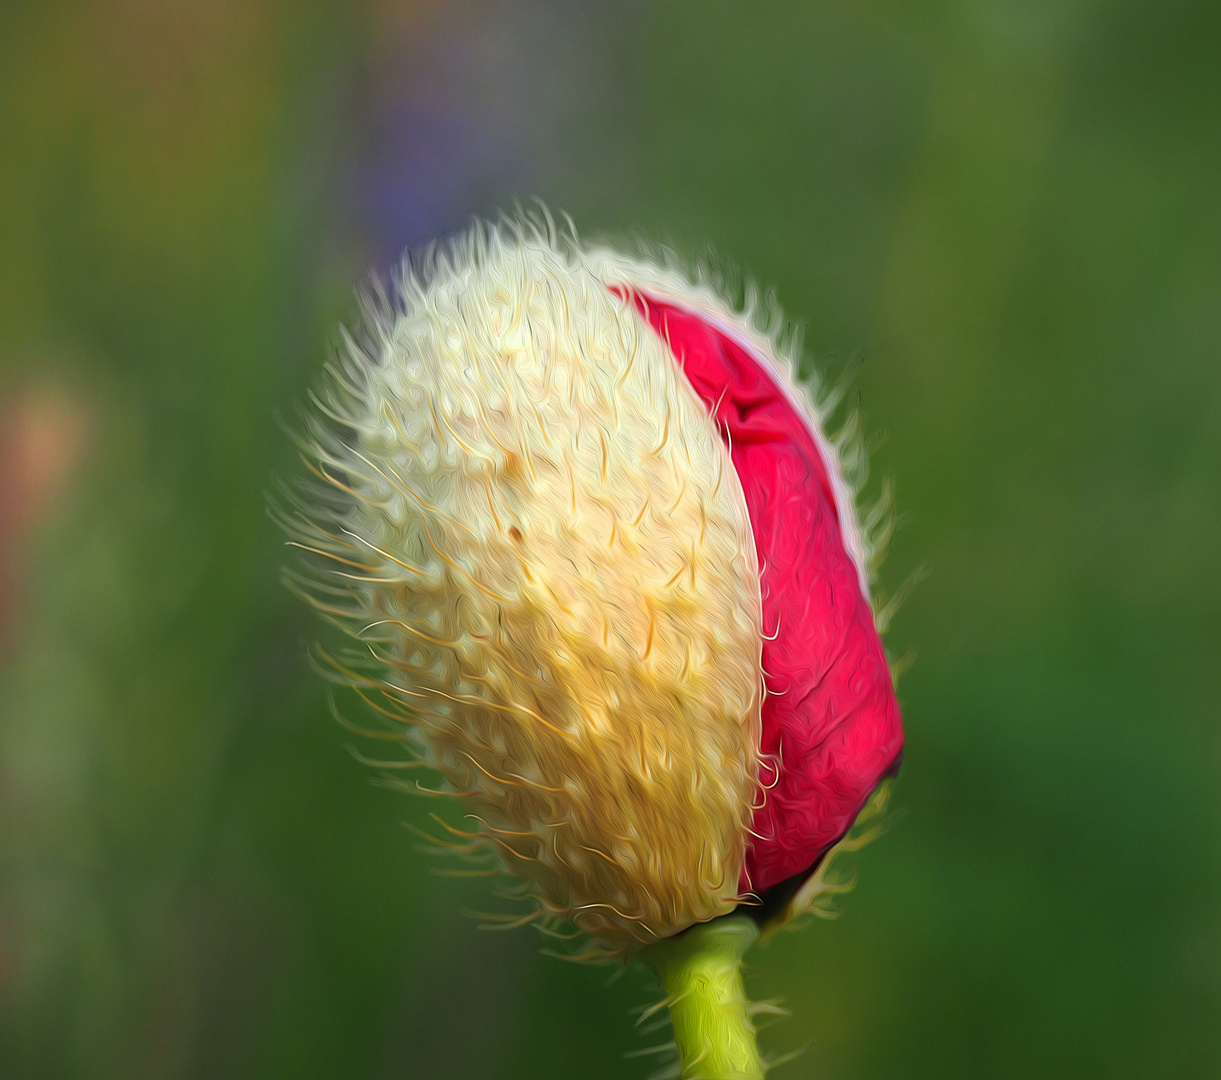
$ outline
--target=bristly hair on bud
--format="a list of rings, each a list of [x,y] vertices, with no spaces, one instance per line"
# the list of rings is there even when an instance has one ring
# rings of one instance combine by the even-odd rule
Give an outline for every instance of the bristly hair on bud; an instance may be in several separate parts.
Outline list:
[[[388,293],[374,287],[365,297],[362,332],[346,336],[309,411],[300,441],[314,479],[281,503],[280,517],[308,566],[297,582],[310,602],[359,641],[366,663],[336,660],[337,671],[397,723],[418,760],[437,770],[477,826],[467,838],[495,850],[504,868],[523,881],[545,915],[568,921],[609,955],[631,952],[733,910],[741,900],[740,881],[759,774],[762,627],[759,570],[742,491],[718,429],[656,335],[593,273],[575,236],[558,237],[548,223],[523,218],[482,225],[404,265]]]

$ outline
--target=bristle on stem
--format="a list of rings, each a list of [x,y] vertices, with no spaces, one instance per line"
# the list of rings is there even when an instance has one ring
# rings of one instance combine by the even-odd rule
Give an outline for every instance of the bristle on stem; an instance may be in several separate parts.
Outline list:
[[[728,916],[695,926],[677,937],[659,943],[644,951],[642,957],[657,969],[661,977],[679,1053],[681,1076],[687,1080],[762,1080],[766,1069],[758,1048],[750,1004],[745,993],[742,975],[742,960],[747,949],[760,936],[757,924],[746,916]]]

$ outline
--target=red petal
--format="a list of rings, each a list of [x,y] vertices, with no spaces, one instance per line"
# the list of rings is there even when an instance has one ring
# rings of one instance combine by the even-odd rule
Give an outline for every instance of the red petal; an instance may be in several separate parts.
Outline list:
[[[845,544],[831,472],[837,466],[825,460],[813,429],[814,421],[790,399],[765,360],[730,330],[697,313],[631,289],[636,308],[668,345],[695,390],[716,418],[744,491],[760,564],[764,632],[776,639],[763,641],[762,662],[768,692],[762,708],[762,790],[740,887],[757,893],[810,870],[851,825],[880,781],[896,767],[903,745],[901,721],[887,662],[858,570]],[[779,761],[778,778],[767,763]]]

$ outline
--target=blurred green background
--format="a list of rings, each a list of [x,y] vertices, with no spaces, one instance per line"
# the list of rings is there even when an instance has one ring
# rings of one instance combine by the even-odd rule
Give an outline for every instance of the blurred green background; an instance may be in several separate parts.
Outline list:
[[[693,254],[709,242],[777,291],[825,372],[860,366],[853,389],[876,440],[871,487],[893,476],[904,521],[881,579],[891,592],[924,562],[933,569],[895,618],[888,646],[919,655],[899,686],[909,736],[895,831],[862,853],[842,919],[780,936],[755,954],[747,987],[756,998],[783,997],[795,1015],[762,1036],[770,1053],[811,1045],[776,1077],[1214,1077],[1221,1065],[1221,6],[1206,2],[840,2],[755,5],[715,2],[317,3],[121,0],[67,4],[8,0],[0,25],[0,1076],[19,1078],[641,1077],[651,1071],[628,1010],[655,998],[648,974],[572,966],[541,955],[533,932],[485,933],[461,909],[496,910],[486,881],[438,878],[401,822],[423,823],[430,806],[369,784],[304,657],[319,627],[277,583],[285,549],[263,509],[271,478],[298,468],[276,416],[291,421],[366,268],[512,200],[539,194],[587,233],[642,231]]]

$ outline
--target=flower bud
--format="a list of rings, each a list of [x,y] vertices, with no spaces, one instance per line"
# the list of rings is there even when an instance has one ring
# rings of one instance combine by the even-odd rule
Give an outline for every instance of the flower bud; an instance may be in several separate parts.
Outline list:
[[[832,447],[771,345],[709,288],[647,261],[584,247],[528,220],[480,227],[403,271],[392,294],[367,301],[364,339],[346,341],[304,440],[319,482],[289,522],[296,543],[315,559],[312,601],[345,624],[375,658],[375,670],[353,680],[382,691],[384,711],[409,724],[411,748],[465,803],[479,843],[491,846],[549,916],[569,921],[608,953],[633,951],[746,904],[777,910],[847,829],[902,747],[898,711],[869,604],[864,542]]]

